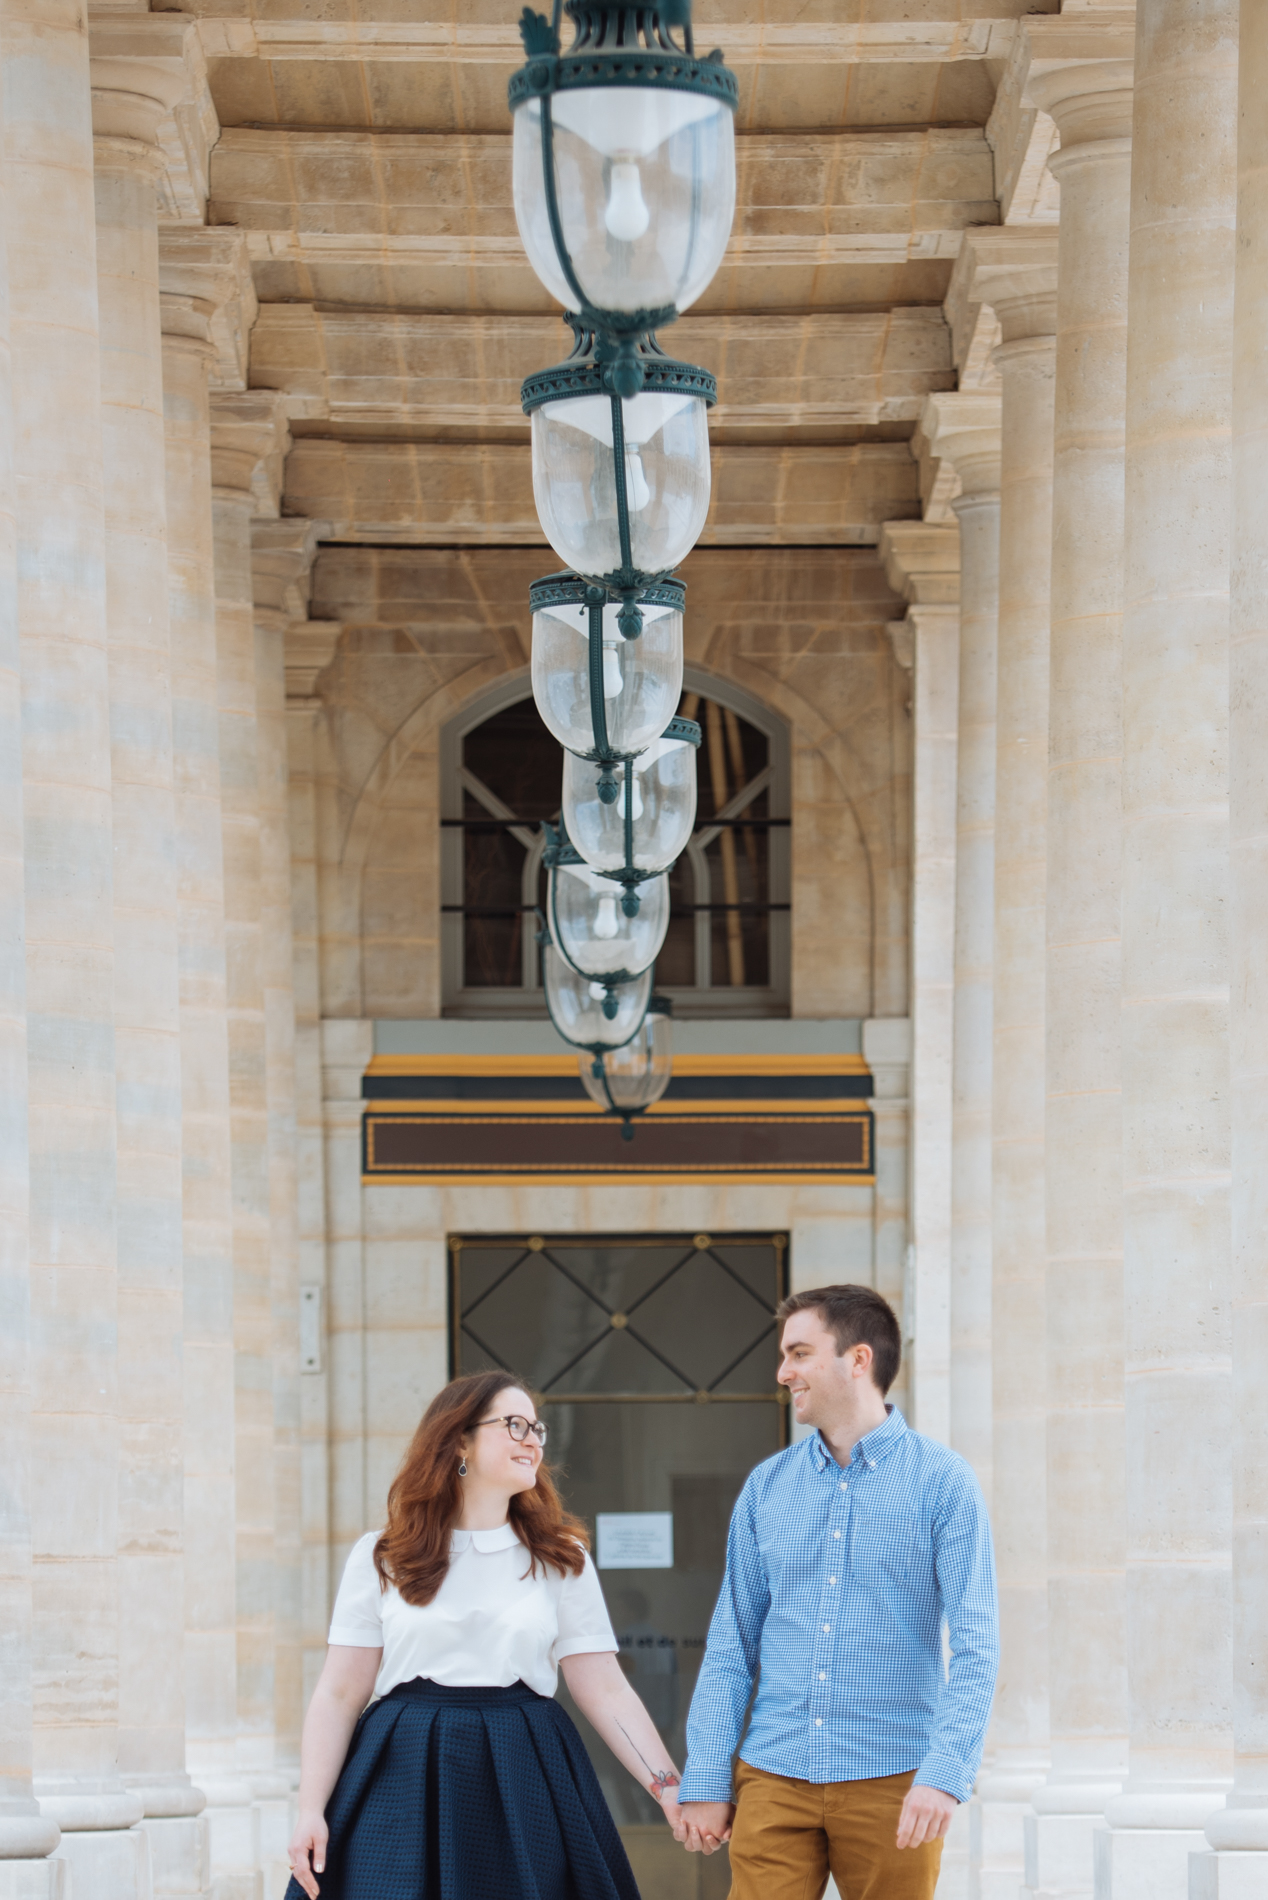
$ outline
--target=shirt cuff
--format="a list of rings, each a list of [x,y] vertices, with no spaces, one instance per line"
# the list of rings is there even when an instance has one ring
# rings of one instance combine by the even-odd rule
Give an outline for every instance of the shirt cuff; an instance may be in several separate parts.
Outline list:
[[[608,1653],[613,1654],[619,1653],[619,1647],[615,1641],[595,1634],[588,1637],[584,1635],[556,1643],[554,1647],[554,1657],[557,1662],[575,1655]]]
[[[384,1645],[381,1631],[373,1635],[360,1628],[332,1625],[327,1637],[328,1645],[345,1646],[372,1649],[382,1649]]]
[[[934,1751],[926,1756],[916,1771],[914,1785],[935,1788],[950,1795],[961,1803],[968,1800],[977,1773],[956,1757]]]
[[[734,1798],[729,1764],[721,1767],[713,1767],[688,1760],[678,1791],[678,1802],[732,1802]]]

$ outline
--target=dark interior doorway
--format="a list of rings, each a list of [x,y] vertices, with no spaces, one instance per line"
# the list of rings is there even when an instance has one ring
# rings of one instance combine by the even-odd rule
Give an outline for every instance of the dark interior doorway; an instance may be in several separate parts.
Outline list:
[[[788,1417],[776,1380],[775,1308],[787,1287],[788,1251],[784,1234],[450,1237],[452,1362],[455,1374],[497,1366],[525,1380],[540,1396],[551,1433],[548,1453],[569,1508],[587,1521],[624,1666],[679,1764],[685,1756],[685,1721],[723,1571],[729,1514],[748,1471],[787,1443]],[[560,1695],[578,1723],[645,1893],[669,1896],[726,1894],[725,1855],[705,1863],[674,1848],[649,1798],[638,1790],[573,1708],[561,1683]]]

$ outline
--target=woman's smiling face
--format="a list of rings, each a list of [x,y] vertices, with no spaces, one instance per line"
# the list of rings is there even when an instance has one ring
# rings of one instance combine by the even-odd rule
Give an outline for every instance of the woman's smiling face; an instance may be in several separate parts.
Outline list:
[[[503,1420],[515,1415],[535,1424],[538,1415],[531,1399],[521,1388],[509,1386],[498,1393],[485,1410],[482,1422],[473,1427],[463,1440],[463,1449],[468,1469],[468,1479],[510,1496],[534,1488],[544,1452],[531,1432],[522,1444],[513,1439]]]

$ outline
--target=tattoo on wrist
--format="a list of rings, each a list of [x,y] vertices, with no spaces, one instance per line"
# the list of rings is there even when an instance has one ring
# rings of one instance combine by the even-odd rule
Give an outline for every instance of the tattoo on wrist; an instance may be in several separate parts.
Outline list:
[[[680,1785],[680,1778],[672,1769],[655,1772],[649,1784],[649,1791],[655,1799],[660,1800],[668,1788]]]

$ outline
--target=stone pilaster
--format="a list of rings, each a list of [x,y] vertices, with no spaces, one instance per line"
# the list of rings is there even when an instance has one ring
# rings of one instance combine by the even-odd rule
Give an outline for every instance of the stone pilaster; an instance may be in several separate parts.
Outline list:
[[[247,393],[216,395],[212,404],[212,462],[221,807],[226,946],[235,1364],[236,1659],[236,1785],[221,1790],[223,1807],[212,1815],[212,1875],[218,1895],[251,1894],[258,1866],[284,1854],[289,1782],[276,1768],[276,1586],[277,1488],[275,1446],[273,1238],[269,1141],[268,1058],[264,984],[259,699],[251,560],[251,522],[256,510],[275,513],[286,441],[285,421],[278,397]]]
[[[1026,1893],[1042,1900],[1093,1893],[1093,1834],[1126,1769],[1122,1303],[1121,946],[1122,565],[1133,22],[1128,14],[1029,22],[1026,97],[1054,118],[1062,148],[1049,162],[1060,186],[1049,725],[1046,1025],[1047,1445],[1048,1598],[1052,1767],[1026,1824]]]
[[[951,1075],[955,866],[956,737],[959,624],[959,534],[954,527],[894,521],[882,529],[880,552],[890,586],[910,603],[896,645],[904,643],[911,656],[913,744],[911,986],[910,1232],[904,1322],[908,1345],[911,1423],[945,1444],[949,1435],[949,1360],[951,1169]]]
[[[957,738],[949,1350],[950,1354],[949,1426],[951,1446],[971,1462],[989,1501],[993,1443],[990,1353],[991,1313],[991,1106],[994,924],[995,732],[999,578],[1000,397],[997,391],[976,390],[928,398],[920,426],[932,456],[958,476],[962,493],[951,503],[960,525],[960,658]]]
[[[120,1470],[118,1534],[120,1773],[143,1801],[157,1893],[199,1893],[205,1885],[204,1797],[185,1773],[182,1322],[183,1304],[181,1057],[165,464],[156,182],[162,166],[158,127],[186,90],[185,42],[193,36],[189,21],[104,21],[93,24],[91,50],[101,374],[113,824]]]
[[[1048,1668],[1045,1503],[1044,1096],[1043,1092],[1049,603],[1051,562],[1056,241],[1055,231],[970,232],[964,240],[973,257],[972,297],[995,310],[1003,335],[995,357],[1002,379],[992,1072],[992,1306],[993,1508],[1000,1583],[1002,1658],[992,1729],[974,1812],[973,1890],[985,1900],[1015,1900],[1023,1869],[1023,1817],[1048,1761]]]
[[[22,679],[17,592],[13,423],[6,231],[0,223],[0,1315],[0,1553],[0,1787],[0,1895],[5,1900],[53,1900],[65,1882],[65,1863],[47,1859],[61,1838],[56,1823],[41,1815],[32,1790],[32,1618],[31,1311],[27,1101],[28,1083],[22,757]],[[0,94],[0,142],[5,132]]]
[[[232,1213],[216,616],[211,487],[209,374],[235,375],[246,248],[239,232],[167,227],[160,235],[175,813],[181,1062],[185,1559],[186,1743],[189,1769],[209,1796],[208,1830],[223,1836],[226,1795],[246,1816],[238,1831],[250,1835],[249,1793],[236,1783],[235,1425]]]
[[[9,268],[22,707],[29,1117],[34,1786],[44,1814],[64,1828],[58,1856],[89,1868],[102,1896],[134,1896],[148,1878],[148,1843],[135,1827],[144,1806],[118,1777],[118,1475],[113,886],[110,725],[89,53],[81,7],[70,0],[35,0],[5,8],[3,55],[7,77],[20,68],[22,83],[5,85],[5,218]]]
[[[1264,1200],[1268,1174],[1268,996],[1265,992],[1264,911],[1268,869],[1268,810],[1263,765],[1264,716],[1268,698],[1268,518],[1265,514],[1265,448],[1268,441],[1268,146],[1262,105],[1268,85],[1268,15],[1249,0],[1240,7],[1237,230],[1232,409],[1232,551],[1229,756],[1232,1171],[1232,1582],[1234,1781],[1226,1807],[1210,1816],[1204,1831],[1213,1851],[1190,1858],[1190,1900],[1249,1900],[1268,1889],[1268,1463],[1268,1395],[1263,1374],[1268,1357],[1268,1238]]]
[[[1129,1776],[1096,1837],[1096,1893],[1113,1900],[1184,1892],[1189,1851],[1206,1846],[1201,1827],[1223,1800],[1231,1769],[1231,1326],[1227,894],[1228,828],[1228,650],[1238,9],[1235,0],[1142,0],[1136,19],[1127,360],[1125,566],[1123,637],[1123,1086],[1127,1657],[1130,1719]],[[1177,1483],[1176,1448],[1201,1483]]]

